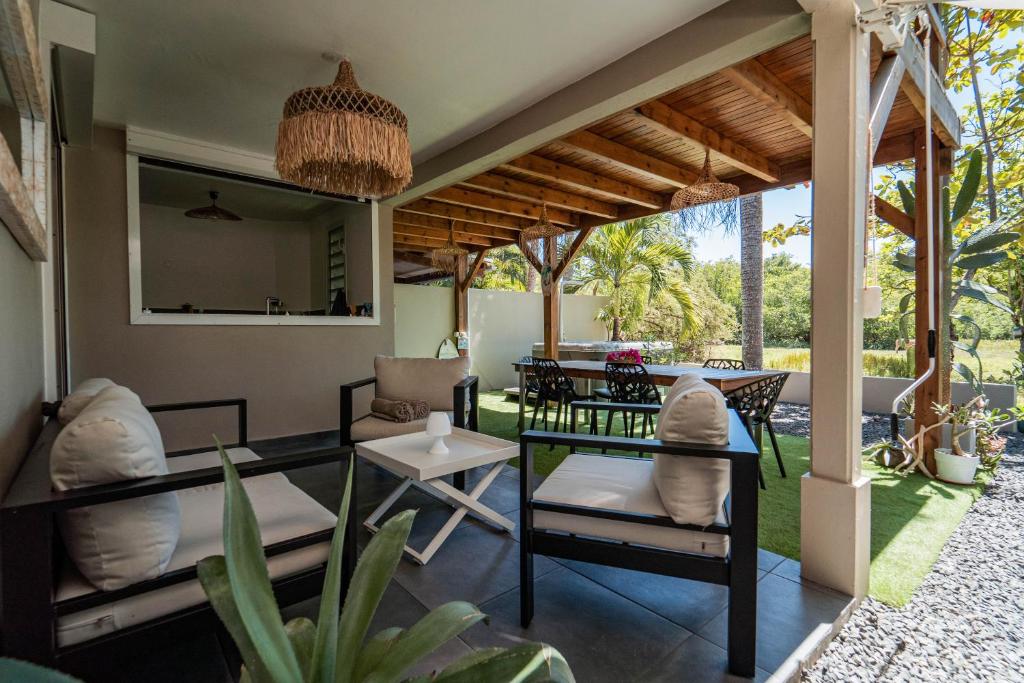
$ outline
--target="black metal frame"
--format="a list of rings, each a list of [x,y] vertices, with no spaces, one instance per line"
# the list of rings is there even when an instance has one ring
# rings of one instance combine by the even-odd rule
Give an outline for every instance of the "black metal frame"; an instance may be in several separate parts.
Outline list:
[[[757,576],[757,465],[758,451],[738,414],[730,409],[729,444],[724,446],[670,442],[658,440],[534,431],[524,432],[520,437],[520,513],[521,531],[520,554],[520,601],[522,627],[527,627],[532,619],[534,608],[534,555],[538,554],[719,584],[728,587],[728,670],[737,675],[751,677],[755,674]],[[533,447],[539,445],[566,445],[575,452],[594,457],[629,457],[604,455],[579,449],[655,453],[686,457],[717,458],[730,461],[731,488],[728,500],[729,524],[700,527],[675,523],[671,518],[533,500]],[[730,536],[730,552],[726,558],[718,558],[534,528],[533,517],[534,510],[540,510],[721,534]],[[590,401],[573,403],[573,413],[581,409],[591,411],[592,421],[598,409],[633,410],[644,413],[658,412],[659,407],[646,404],[617,404]]]
[[[744,361],[735,359],[721,359],[709,358],[702,364],[702,368],[721,369],[742,370],[746,369]]]
[[[760,447],[762,439],[760,430],[762,425],[767,428],[781,477],[786,478],[786,472],[772,422],[771,417],[786,382],[790,376],[790,372],[779,372],[724,393],[729,407],[736,409],[747,425],[747,429]],[[759,476],[762,490],[766,488],[762,472]]]
[[[101,662],[103,656],[112,656],[132,638],[151,639],[147,644],[158,643],[171,632],[184,632],[198,628],[220,631],[223,626],[207,602],[93,639],[62,648],[56,645],[56,624],[58,617],[194,579],[198,576],[195,567],[183,568],[118,590],[98,592],[56,602],[54,588],[63,554],[56,528],[56,514],[73,509],[216,483],[225,480],[220,466],[57,492],[52,490],[49,472],[49,453],[61,427],[56,419],[50,418],[21,467],[0,507],[0,603],[3,619],[3,654],[75,672]],[[249,477],[342,461],[352,448],[344,447],[283,455],[235,465],[241,479]],[[319,595],[327,568],[323,565],[272,581],[280,605],[292,604]],[[247,445],[247,404],[245,398],[147,406],[152,413],[217,408],[236,406],[238,414],[238,441],[230,447]],[[325,530],[265,546],[265,553],[270,556],[331,540],[333,530]],[[205,448],[169,453],[170,457],[211,450]],[[51,415],[59,404],[44,404],[44,413]],[[348,466],[342,466],[342,483]]]
[[[593,397],[581,395],[577,392],[575,382],[567,376],[557,361],[549,358],[535,357],[532,361],[533,376],[537,387],[532,418],[530,426],[531,431],[535,426],[539,412],[543,409],[543,419],[544,429],[548,429],[548,405],[551,401],[556,403],[556,408],[554,422],[554,430],[558,431],[563,420],[562,411],[565,410],[565,421],[569,416],[569,406],[576,401],[589,399]],[[569,425],[564,425],[563,429],[569,432]],[[571,429],[576,429],[574,424]]]

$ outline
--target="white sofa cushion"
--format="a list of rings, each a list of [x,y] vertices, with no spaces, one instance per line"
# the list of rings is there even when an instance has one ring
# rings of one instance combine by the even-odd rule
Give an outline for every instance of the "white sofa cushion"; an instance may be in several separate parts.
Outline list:
[[[713,522],[721,509],[730,487],[730,462],[724,459],[688,457],[668,454],[654,454],[654,481],[665,508],[676,523],[705,526]],[[662,440],[699,444],[723,445],[728,443],[729,419],[725,399],[721,392],[695,375],[688,373],[681,376],[670,389],[660,411],[654,437]]]
[[[653,482],[653,462],[649,460],[570,454],[545,480],[534,493],[535,500],[612,510],[663,516],[669,516]],[[673,550],[724,557],[729,553],[729,539],[726,535],[537,510],[533,514],[535,528],[561,531],[575,534]],[[716,521],[725,524],[724,511],[720,506]]]
[[[60,617],[57,626],[58,646],[63,647],[75,644],[206,602],[205,594],[197,580],[192,580]],[[259,525],[263,543],[267,545],[335,527],[336,517],[295,486],[281,473],[242,479],[252,503]],[[223,484],[212,484],[179,491],[182,509],[181,537],[166,568],[171,571],[193,566],[203,557],[222,554]],[[328,556],[329,544],[325,542],[268,557],[269,575],[275,579],[324,564]],[[63,600],[93,592],[95,588],[71,566],[61,574],[56,598]],[[171,472],[222,466],[216,450],[204,453],[168,458],[168,465]],[[236,463],[257,460],[258,456],[246,448],[228,449],[229,458]]]
[[[180,532],[180,513],[177,494],[169,492],[160,494],[70,510],[60,515],[59,525],[68,553],[84,576],[101,590],[112,590],[160,575],[166,569]],[[114,386],[101,390],[75,419],[58,434],[51,451],[50,468],[52,485],[59,491],[162,475],[168,472],[164,450],[159,431],[152,417],[135,394],[125,387]]]
[[[75,390],[62,400],[58,413],[58,419],[61,425],[68,425],[92,400],[101,390],[111,386],[115,386],[114,382],[105,378],[90,378],[80,383]]]

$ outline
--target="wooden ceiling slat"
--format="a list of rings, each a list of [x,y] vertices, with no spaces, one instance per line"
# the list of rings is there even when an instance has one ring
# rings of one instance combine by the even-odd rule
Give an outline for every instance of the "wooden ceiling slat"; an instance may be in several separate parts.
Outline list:
[[[617,216],[617,208],[610,203],[519,180],[494,173],[485,173],[463,181],[461,185],[486,190],[519,199],[546,203],[550,206],[613,219]]]
[[[531,153],[502,165],[498,168],[519,171],[533,176],[562,183],[575,189],[589,188],[617,201],[626,202],[657,209],[665,205],[661,196],[655,193],[619,180],[545,158]]]
[[[698,173],[680,167],[587,131],[581,131],[563,138],[560,142],[602,160],[630,168],[636,172],[677,187],[685,187],[696,180]]]
[[[527,219],[521,219],[504,214],[487,211],[426,199],[420,199],[405,205],[400,208],[405,211],[465,221],[489,226],[516,229],[521,229],[530,225],[535,221]]]
[[[728,164],[769,181],[777,180],[781,172],[775,163],[726,137],[667,105],[655,100],[639,107],[639,111],[643,118],[643,122],[670,135],[674,133],[695,144],[709,149],[725,160]]]
[[[810,103],[799,95],[768,69],[755,59],[752,59],[724,70],[724,74],[738,86],[765,104],[777,108],[795,128],[808,137],[812,135],[812,116]]]
[[[393,223],[404,225],[449,230],[451,219],[444,218],[405,211],[397,210],[394,213]],[[519,231],[514,229],[496,227],[464,221],[456,221],[455,230],[459,232],[511,240],[517,240]]]
[[[457,187],[449,187],[428,194],[428,198],[434,200],[467,207],[480,209],[535,220],[540,217],[542,208],[539,204],[531,203],[464,189]],[[570,212],[555,208],[550,208],[546,211],[550,222],[565,226],[574,227],[578,222]]]
[[[435,238],[443,242],[447,240],[449,235],[449,230],[428,227],[414,226],[404,224],[396,222],[394,225],[394,235],[401,235],[415,236],[427,238]],[[492,240],[488,237],[462,232],[456,228],[454,238],[457,243],[468,244],[474,244],[489,247],[492,245]]]

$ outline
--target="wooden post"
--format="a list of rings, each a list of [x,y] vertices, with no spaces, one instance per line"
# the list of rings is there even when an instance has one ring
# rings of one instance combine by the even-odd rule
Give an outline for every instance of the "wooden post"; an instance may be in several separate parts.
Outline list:
[[[455,331],[459,333],[468,334],[468,295],[469,283],[464,282],[468,277],[467,255],[462,255],[457,258],[455,271],[453,275],[453,282],[455,317]],[[468,349],[458,349],[459,356],[468,356]]]
[[[939,230],[935,228],[932,241],[935,258],[933,282],[928,282],[927,203],[933,201],[933,221],[937,227],[941,221],[940,185],[939,140],[933,139],[933,154],[931,159],[927,158],[925,133],[922,128],[915,133],[915,213],[914,220],[916,247],[915,254],[915,371],[917,378],[925,373],[929,364],[928,333],[928,305],[930,300],[935,300],[936,350],[936,371],[914,393],[915,430],[935,424],[939,420],[932,407],[934,403],[944,404],[948,400],[943,389],[944,368],[949,362],[947,355],[949,347],[948,326],[942,324],[945,314],[942,305],[942,243]],[[939,445],[940,429],[934,429],[924,437],[925,464],[931,472],[935,473],[934,449]],[[928,174],[932,175],[933,198],[928,196],[927,180]],[[946,338],[941,334],[945,328]]]
[[[544,356],[558,360],[559,344],[561,334],[560,323],[560,286],[559,279],[554,277],[558,264],[557,238],[545,238],[544,243],[544,270],[542,278],[544,328]]]

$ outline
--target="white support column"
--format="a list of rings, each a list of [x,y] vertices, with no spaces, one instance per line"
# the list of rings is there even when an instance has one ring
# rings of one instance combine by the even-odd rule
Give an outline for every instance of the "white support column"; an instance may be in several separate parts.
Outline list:
[[[814,83],[812,286],[811,387],[811,470],[801,481],[801,556],[803,577],[857,597],[865,596],[868,584],[870,533],[870,483],[860,472],[861,442],[863,317],[861,308],[868,161],[869,38],[857,28],[854,6],[847,0],[824,0],[813,7]]]

